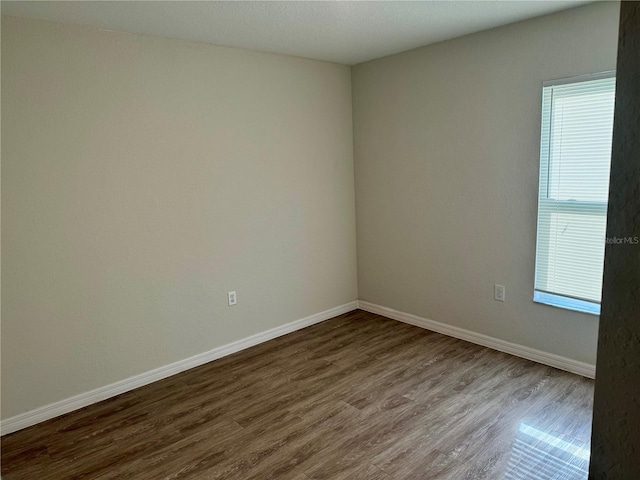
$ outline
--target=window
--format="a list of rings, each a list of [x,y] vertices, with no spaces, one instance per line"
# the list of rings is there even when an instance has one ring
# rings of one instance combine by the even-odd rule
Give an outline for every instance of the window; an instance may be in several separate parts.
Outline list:
[[[600,307],[604,253],[615,92],[615,77],[613,72],[580,78],[544,83],[543,93],[536,263],[534,301],[575,310],[596,314],[600,314]]]

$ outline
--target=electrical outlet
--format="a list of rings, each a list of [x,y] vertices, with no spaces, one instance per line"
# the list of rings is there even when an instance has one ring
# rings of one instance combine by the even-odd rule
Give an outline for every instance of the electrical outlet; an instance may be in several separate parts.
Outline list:
[[[504,302],[505,300],[505,286],[496,284],[494,286],[494,300]]]
[[[229,292],[228,293],[228,304],[229,306],[233,306],[237,304],[237,300],[236,293],[235,291],[231,291]]]

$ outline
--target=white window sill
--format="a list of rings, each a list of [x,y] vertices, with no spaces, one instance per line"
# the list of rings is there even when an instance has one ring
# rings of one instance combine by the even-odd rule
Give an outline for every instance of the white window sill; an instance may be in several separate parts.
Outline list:
[[[580,312],[595,315],[600,315],[600,304],[593,302],[566,297],[559,295],[538,291],[534,291],[533,302],[540,303],[556,307]]]

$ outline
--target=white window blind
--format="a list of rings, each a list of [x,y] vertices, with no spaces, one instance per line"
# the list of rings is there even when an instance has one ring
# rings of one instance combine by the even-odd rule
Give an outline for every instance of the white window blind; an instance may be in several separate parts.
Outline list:
[[[585,80],[548,84],[543,87],[541,146],[535,285],[534,300],[581,311],[599,313],[600,307],[604,253],[615,92],[615,79],[613,72],[590,77]]]

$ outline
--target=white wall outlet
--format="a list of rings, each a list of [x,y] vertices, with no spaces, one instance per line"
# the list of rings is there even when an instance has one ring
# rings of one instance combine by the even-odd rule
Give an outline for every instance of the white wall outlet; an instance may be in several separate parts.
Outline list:
[[[496,284],[494,286],[494,300],[504,302],[505,300],[505,286]]]
[[[237,300],[236,293],[235,291],[231,291],[229,292],[228,293],[228,304],[229,306],[233,306],[237,304]]]

